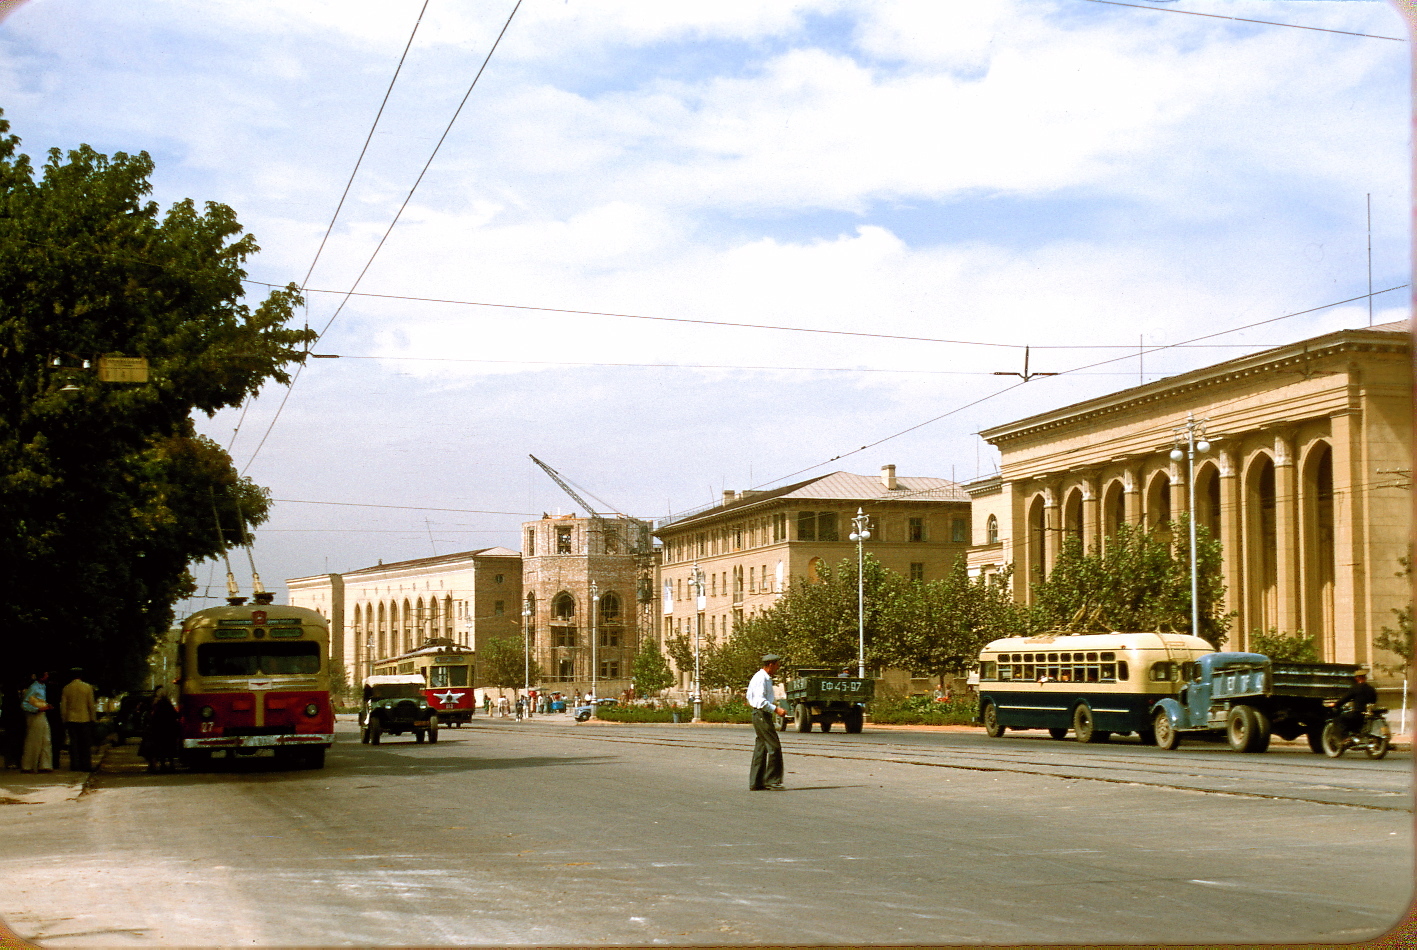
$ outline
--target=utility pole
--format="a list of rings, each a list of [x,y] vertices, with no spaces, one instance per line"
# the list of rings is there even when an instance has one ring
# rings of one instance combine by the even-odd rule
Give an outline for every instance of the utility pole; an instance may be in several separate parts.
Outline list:
[[[1189,511],[1188,516],[1191,583],[1191,611],[1192,617],[1191,632],[1193,636],[1200,636],[1200,610],[1198,592],[1197,532],[1195,490],[1195,454],[1209,452],[1210,444],[1205,437],[1205,426],[1207,419],[1196,421],[1192,414],[1188,412],[1187,423],[1173,430],[1176,443],[1170,455],[1171,460],[1177,462],[1185,460],[1188,466],[1187,481],[1189,496]]]

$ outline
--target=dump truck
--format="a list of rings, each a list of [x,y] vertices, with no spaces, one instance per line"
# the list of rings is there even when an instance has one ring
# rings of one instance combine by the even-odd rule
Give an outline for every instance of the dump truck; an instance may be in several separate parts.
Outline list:
[[[1355,684],[1356,665],[1276,662],[1261,654],[1238,652],[1216,652],[1196,658],[1176,697],[1161,698],[1153,708],[1152,721],[1158,747],[1173,750],[1184,735],[1224,735],[1235,752],[1264,752],[1273,734],[1290,741],[1304,734],[1312,751],[1321,754],[1323,728],[1334,712],[1325,704],[1337,699]]]
[[[865,704],[874,697],[874,680],[870,678],[834,675],[832,670],[823,668],[798,668],[786,688],[786,700],[792,707],[797,732],[810,732],[814,723],[819,724],[822,732],[829,732],[835,722],[842,722],[847,733],[859,733],[863,729]]]

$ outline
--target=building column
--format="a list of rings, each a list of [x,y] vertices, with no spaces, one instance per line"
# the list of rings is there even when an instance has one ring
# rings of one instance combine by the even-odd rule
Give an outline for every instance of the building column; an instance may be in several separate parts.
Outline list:
[[[1044,534],[1043,545],[1045,578],[1050,576],[1056,564],[1058,552],[1062,545],[1063,536],[1060,500],[1060,493],[1056,485],[1047,485],[1043,487],[1044,503]]]
[[[1220,488],[1219,537],[1222,547],[1222,573],[1226,587],[1225,612],[1237,614],[1231,637],[1232,649],[1240,649],[1246,645],[1246,637],[1249,629],[1246,606],[1244,566],[1246,562],[1242,536],[1244,517],[1240,480],[1237,475],[1237,461],[1235,448],[1223,445],[1218,451],[1219,484]]]
[[[1102,524],[1099,493],[1099,481],[1096,475],[1088,475],[1081,480],[1082,498],[1082,541],[1084,550],[1101,549],[1102,539]]]
[[[1139,529],[1144,529],[1142,508],[1140,466],[1127,467],[1123,472],[1124,503],[1126,522]]]
[[[1362,418],[1359,410],[1347,410],[1333,415],[1330,420],[1333,458],[1334,582],[1333,653],[1323,658],[1328,661],[1342,663],[1366,663],[1370,657],[1366,636],[1360,637],[1357,632],[1367,630],[1369,622],[1367,609],[1368,583],[1364,558],[1366,513],[1364,503],[1363,483]]]
[[[1298,631],[1302,624],[1300,609],[1301,601],[1298,583],[1299,548],[1300,542],[1297,503],[1297,478],[1292,434],[1276,433],[1274,437],[1275,497],[1277,622],[1280,632],[1292,634]]]
[[[1173,525],[1178,524],[1182,513],[1190,512],[1188,501],[1189,491],[1187,479],[1187,465],[1185,461],[1180,462],[1170,461],[1169,466],[1169,486],[1171,518]],[[1180,537],[1173,528],[1172,532],[1173,541],[1179,541]]]

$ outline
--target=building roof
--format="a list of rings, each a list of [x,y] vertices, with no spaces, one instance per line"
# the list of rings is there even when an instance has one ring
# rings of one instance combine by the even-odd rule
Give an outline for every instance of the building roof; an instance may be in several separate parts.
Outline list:
[[[495,557],[520,557],[520,552],[498,546],[445,555],[378,564],[344,573],[341,577],[348,578],[366,574],[374,574],[387,571],[449,567],[472,560]],[[292,578],[288,583],[310,578]],[[328,575],[314,575],[313,577],[323,577]]]
[[[1374,326],[1341,330],[1258,352],[1051,410],[980,431],[980,437],[995,445],[1037,429],[1057,425],[1074,418],[1112,411],[1139,401],[1154,399],[1166,394],[1211,384],[1255,372],[1259,368],[1286,361],[1307,361],[1322,355],[1324,350],[1368,343],[1410,345],[1411,321],[1404,320]]]
[[[835,472],[772,490],[742,492],[732,501],[697,510],[676,518],[660,521],[656,534],[670,526],[681,527],[689,523],[716,518],[725,514],[743,512],[786,500],[840,501],[877,503],[889,501],[938,502],[969,502],[970,498],[956,482],[940,478],[899,476],[896,480],[897,488],[887,489],[879,476],[866,476],[845,472]]]

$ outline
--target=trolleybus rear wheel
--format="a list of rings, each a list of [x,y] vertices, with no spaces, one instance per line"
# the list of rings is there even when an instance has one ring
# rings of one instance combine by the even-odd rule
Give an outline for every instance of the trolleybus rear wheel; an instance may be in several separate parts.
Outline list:
[[[1069,730],[1065,727],[1050,727],[1048,730],[1050,737],[1055,740],[1064,740]]]
[[[1324,754],[1323,737],[1323,726],[1311,726],[1305,733],[1309,749],[1316,754]]]
[[[1093,715],[1089,707],[1083,704],[1075,708],[1073,718],[1073,729],[1076,740],[1082,743],[1089,743],[1097,741],[1095,737],[1097,732]]]
[[[982,712],[982,719],[987,735],[992,738],[998,738],[1004,736],[1005,728],[999,721],[996,704],[987,701]]]

